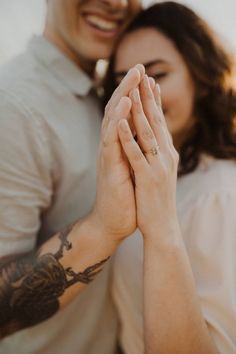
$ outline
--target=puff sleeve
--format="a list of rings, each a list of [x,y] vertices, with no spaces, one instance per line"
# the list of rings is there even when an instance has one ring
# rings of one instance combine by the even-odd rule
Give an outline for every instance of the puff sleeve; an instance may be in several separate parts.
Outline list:
[[[181,222],[182,232],[192,268],[203,314],[211,334],[220,353],[225,354],[236,354],[236,191],[229,191],[225,190],[199,196],[191,205],[185,206],[186,210],[184,217]]]

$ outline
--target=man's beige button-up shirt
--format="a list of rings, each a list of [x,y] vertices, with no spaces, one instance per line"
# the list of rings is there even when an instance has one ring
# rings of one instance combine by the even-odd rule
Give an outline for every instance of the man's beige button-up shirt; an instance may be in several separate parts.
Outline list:
[[[101,114],[97,100],[91,92],[92,84],[89,78],[43,37],[33,37],[26,52],[1,68],[0,73],[0,256],[29,251],[65,226],[87,214],[91,208],[95,197],[96,158],[101,122]],[[108,290],[109,264],[104,270],[79,296],[74,302],[47,321],[32,328],[21,331],[3,340],[0,344],[0,353],[15,354],[39,353],[44,354],[112,354],[115,346],[116,321]]]

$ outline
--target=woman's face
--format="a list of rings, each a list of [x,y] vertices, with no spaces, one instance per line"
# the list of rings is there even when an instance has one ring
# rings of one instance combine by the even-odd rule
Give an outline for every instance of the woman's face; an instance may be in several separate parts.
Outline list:
[[[181,145],[186,138],[189,130],[192,126],[194,122],[193,113],[193,108],[195,92],[194,84],[189,71],[182,57],[171,41],[164,35],[155,29],[149,28],[143,28],[128,34],[124,36],[118,47],[115,60],[115,74],[118,84],[126,72],[133,66],[138,63],[142,63],[146,69],[146,73],[151,76],[159,83],[161,90],[162,105],[168,127],[173,137],[174,143],[177,148]]]

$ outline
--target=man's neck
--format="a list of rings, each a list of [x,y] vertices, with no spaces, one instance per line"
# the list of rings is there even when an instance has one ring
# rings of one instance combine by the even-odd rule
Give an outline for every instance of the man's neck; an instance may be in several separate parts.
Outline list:
[[[61,40],[56,36],[55,36],[50,32],[46,30],[43,32],[43,36],[50,42],[55,46],[67,57],[77,66],[84,71],[87,75],[93,79],[94,77],[96,63],[94,61],[90,61],[87,59],[80,57],[79,56],[75,51],[64,43],[65,42]]]

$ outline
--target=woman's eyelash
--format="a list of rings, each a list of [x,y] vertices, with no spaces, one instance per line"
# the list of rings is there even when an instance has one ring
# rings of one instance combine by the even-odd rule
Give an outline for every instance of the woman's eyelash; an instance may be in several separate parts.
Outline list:
[[[152,77],[156,80],[160,79],[166,76],[168,74],[165,72],[161,73],[160,73],[152,75]]]

